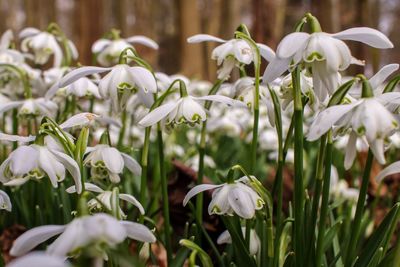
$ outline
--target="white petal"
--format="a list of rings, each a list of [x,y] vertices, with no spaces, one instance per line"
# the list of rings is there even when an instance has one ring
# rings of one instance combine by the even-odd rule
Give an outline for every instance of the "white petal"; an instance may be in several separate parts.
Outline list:
[[[220,95],[206,95],[208,96],[196,97],[191,97],[192,99],[197,100],[205,100],[218,102],[226,104],[231,106],[240,107],[247,107],[246,104],[241,101],[238,101],[228,97]]]
[[[8,141],[13,142],[15,141],[24,143],[28,143],[33,141],[37,138],[36,137],[31,135],[29,136],[10,135],[9,134],[1,133],[0,131],[0,140],[3,141]]]
[[[361,103],[360,101],[353,104],[342,105],[338,105],[330,107],[318,114],[318,115],[310,127],[307,137],[308,140],[311,141],[317,140],[317,139],[328,131],[340,118],[352,109]]]
[[[353,164],[355,157],[356,157],[357,149],[356,147],[357,137],[356,133],[352,131],[348,138],[349,138],[348,141],[345,152],[345,159],[344,166],[346,170],[349,170]]]
[[[349,40],[358,41],[364,43],[373,47],[382,49],[389,48],[393,48],[393,44],[384,34],[377,30],[371,28],[365,27],[356,27],[333,34],[330,36],[343,40]]]
[[[35,35],[39,33],[41,33],[39,32],[41,31],[36,28],[30,27],[26,27],[28,28],[24,28],[19,34],[19,38],[23,39],[27,37]]]
[[[232,243],[232,239],[230,235],[228,230],[226,230],[218,237],[217,242],[217,244],[230,244]]]
[[[14,37],[12,30],[9,29],[3,33],[0,40],[0,50],[4,50],[9,48],[10,44]]]
[[[90,123],[94,121],[95,119],[99,118],[99,115],[93,113],[85,112],[84,113],[80,113],[75,115],[71,117],[61,124],[60,125],[59,124],[60,128],[65,129],[74,127],[79,126],[86,126]]]
[[[143,127],[147,127],[153,125],[158,122],[164,118],[180,103],[181,99],[179,101],[174,103],[170,102],[160,106],[155,109],[149,113],[143,118],[139,121],[139,125]]]
[[[198,34],[193,36],[192,36],[187,39],[187,42],[190,43],[198,43],[208,41],[210,41],[222,43],[226,42],[226,40],[220,38],[207,34]]]
[[[57,188],[58,186],[58,180],[56,171],[55,166],[57,164],[61,165],[65,173],[65,168],[63,167],[61,163],[57,162],[54,155],[46,148],[37,146],[38,147],[39,155],[39,167],[46,173],[50,180],[53,187]]]
[[[71,175],[74,181],[78,194],[81,194],[82,190],[82,185],[80,169],[76,161],[67,155],[61,152],[59,152],[55,150],[51,150],[51,151],[60,162],[64,165]]]
[[[84,183],[85,187],[85,190],[98,193],[102,193],[105,191],[96,185],[91,183]],[[76,193],[76,187],[75,185],[66,189],[66,192],[69,193]]]
[[[75,60],[79,57],[77,56],[79,56],[78,51],[74,43],[70,40],[67,41],[68,45],[69,49],[70,49],[72,58]]]
[[[27,173],[38,166],[38,155],[39,157],[38,151],[30,146],[20,146],[10,154],[10,158],[12,159],[10,163],[10,169],[14,175],[22,175]]]
[[[255,207],[253,203],[252,199],[248,193],[235,186],[235,187],[230,190],[228,196],[228,200],[231,207],[234,211],[235,213],[241,217],[246,219],[250,219],[254,217],[255,211]]]
[[[14,242],[10,252],[11,256],[20,256],[25,254],[34,248],[38,245],[44,242],[52,237],[61,233],[65,230],[65,225],[47,225],[45,226],[40,226],[27,231],[17,238]]]
[[[202,184],[194,187],[187,193],[183,201],[183,206],[187,206],[186,205],[191,198],[199,193],[203,192],[204,191],[214,189],[220,187],[221,187],[225,184],[218,185],[206,184]]]
[[[134,67],[130,67],[129,70],[136,87],[140,89],[146,93],[156,93],[157,91],[157,84],[155,78],[151,72],[145,68],[136,66]]]
[[[59,81],[58,86],[62,88],[66,86],[83,77],[88,76],[93,74],[105,72],[110,70],[113,68],[108,68],[92,66],[85,66],[76,69],[72,71],[67,74]]]
[[[8,211],[11,211],[12,209],[12,204],[8,195],[4,191],[0,190],[0,209],[4,209]]]
[[[369,79],[370,84],[373,90],[377,89],[391,74],[399,69],[399,64],[390,64],[381,68],[374,76]]]
[[[128,202],[132,204],[137,207],[142,215],[145,214],[144,208],[143,207],[139,201],[134,197],[128,194],[119,194],[119,198]]]
[[[264,44],[258,43],[257,42],[258,49],[259,47],[260,54],[263,58],[269,62],[273,61],[275,58],[275,53],[271,48]]]
[[[267,67],[263,75],[263,83],[269,83],[273,81],[280,76],[286,71],[288,70],[290,62],[290,59],[284,59],[276,58],[270,62]]]
[[[14,108],[16,108],[22,106],[24,103],[24,101],[13,101],[8,103],[7,103],[1,106],[3,107],[0,107],[0,113],[6,112]]]
[[[105,39],[100,39],[98,40],[94,43],[93,44],[91,48],[92,53],[99,53],[101,51],[111,43],[111,40]]]
[[[132,43],[138,43],[154,49],[158,49],[159,47],[157,43],[151,39],[145,36],[138,35],[130,37],[124,40],[127,42]]]
[[[152,243],[156,242],[156,238],[152,232],[145,226],[141,224],[128,221],[120,221],[120,223],[125,229],[129,238],[139,241],[144,242]]]
[[[378,174],[376,177],[377,182],[379,183],[386,177],[390,175],[395,174],[400,172],[400,161],[398,161],[391,164],[385,168],[380,172]]]
[[[299,49],[303,49],[303,47],[310,37],[310,34],[302,32],[295,32],[290,34],[283,38],[283,39],[279,44],[276,51],[276,55],[281,59],[284,59],[292,57]]]
[[[372,151],[375,157],[380,164],[385,164],[386,162],[384,155],[384,140],[382,139],[375,139],[375,140],[369,143],[370,148]]]
[[[123,169],[124,165],[124,160],[120,153],[116,148],[112,147],[106,147],[102,152],[102,158],[108,170],[109,170],[113,173],[121,173]]]
[[[29,177],[25,177],[23,178],[15,178],[3,183],[4,186],[19,186],[27,182],[28,180],[29,182]]]
[[[127,167],[134,175],[139,176],[141,175],[142,168],[141,167],[137,161],[133,158],[127,154],[123,153],[121,153],[122,156],[124,161],[125,167]]]
[[[33,267],[69,267],[70,265],[66,262],[65,261],[63,257],[59,257],[51,255],[49,255],[43,252],[32,252],[22,257],[18,258],[7,264],[7,267],[28,267],[26,266]]]

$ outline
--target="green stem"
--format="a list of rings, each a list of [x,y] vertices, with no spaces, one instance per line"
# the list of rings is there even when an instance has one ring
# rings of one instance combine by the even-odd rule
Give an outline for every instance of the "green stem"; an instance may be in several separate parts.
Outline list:
[[[306,262],[309,263],[312,258],[312,254],[314,246],[315,238],[315,232],[316,231],[312,230],[316,228],[318,211],[319,210],[320,196],[322,190],[323,178],[323,166],[325,155],[327,135],[326,134],[321,137],[320,142],[320,146],[318,154],[316,170],[315,175],[315,187],[312,201],[311,218],[311,224],[310,228],[311,230],[308,238],[308,242],[306,257]]]
[[[140,194],[140,203],[145,207],[147,206],[146,202],[147,188],[147,180],[148,160],[148,156],[150,141],[150,137],[151,127],[147,127],[145,130],[145,135],[144,142],[142,150],[141,159],[142,173],[141,173]],[[140,216],[140,222],[144,223],[143,222],[144,220],[144,216]]]
[[[202,184],[203,182],[204,170],[204,159],[206,147],[206,138],[207,120],[205,120],[202,124],[200,140],[199,149],[199,165],[197,177],[197,184]],[[199,222],[203,222],[202,216],[203,218],[203,194],[201,193],[197,195],[196,202],[196,218],[198,218]],[[216,94],[221,85],[223,81],[221,80],[217,80],[217,81],[214,85],[209,91],[209,95],[212,95]],[[205,109],[208,110],[211,108],[212,102],[208,100],[205,104]]]
[[[347,253],[345,259],[345,267],[351,267],[353,262],[356,249],[360,233],[361,225],[361,221],[363,216],[365,203],[367,194],[368,187],[373,160],[373,154],[371,150],[369,150],[366,162],[364,169],[360,191],[357,203],[355,216],[354,219],[351,230],[351,234],[348,247],[347,248]]]
[[[322,265],[323,253],[324,253],[323,249],[324,237],[325,237],[326,219],[328,216],[328,209],[330,190],[331,169],[332,159],[332,140],[331,131],[328,134],[328,142],[326,147],[325,166],[325,171],[324,175],[323,188],[321,206],[318,233],[317,243],[316,250],[316,265],[317,267]],[[319,198],[319,196],[316,197]],[[310,228],[313,229],[315,228]]]
[[[165,242],[164,242],[167,254],[167,259],[168,265],[172,260],[172,255],[171,236],[170,232],[171,228],[170,225],[170,221],[168,193],[168,187],[166,174],[165,169],[164,155],[163,146],[163,140],[161,128],[159,122],[157,126],[158,127],[157,132],[158,149],[159,155],[159,165],[161,181],[162,194],[163,200],[163,204],[164,228]]]
[[[120,130],[119,135],[117,146],[118,149],[121,150],[123,146],[123,142],[126,130],[127,118],[127,112],[125,108],[122,112],[121,116],[122,126]]]
[[[296,266],[303,266],[302,260],[304,256],[303,249],[304,249],[303,228],[304,206],[304,193],[303,170],[303,108],[301,96],[300,79],[300,69],[297,67],[292,73],[292,77],[294,93],[294,164],[294,246]]]
[[[12,122],[13,120],[12,127],[12,134],[14,135],[18,135],[19,118],[18,117],[18,111],[15,107],[12,112]],[[13,142],[13,150],[17,149],[18,145],[18,142]]]

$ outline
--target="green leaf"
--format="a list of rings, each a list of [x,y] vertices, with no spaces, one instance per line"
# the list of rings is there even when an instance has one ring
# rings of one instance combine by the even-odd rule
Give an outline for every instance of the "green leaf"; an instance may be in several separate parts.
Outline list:
[[[337,221],[333,226],[329,228],[329,229],[326,233],[324,237],[323,246],[323,251],[325,252],[329,248],[332,243],[334,238],[337,234],[341,227],[343,223],[342,221]]]
[[[195,254],[198,255],[202,263],[203,267],[212,267],[213,265],[211,259],[207,253],[205,251],[192,241],[187,239],[181,239],[179,242],[179,244],[197,253]]]
[[[171,261],[169,265],[172,267],[179,267],[184,266],[184,263],[190,252],[190,250],[186,247],[181,247],[177,252],[174,259]]]
[[[396,224],[399,218],[399,211],[400,203],[396,203],[394,206],[385,217],[379,226],[374,232],[369,239],[362,252],[359,256],[354,266],[355,267],[367,267],[370,262],[379,248],[383,245],[385,239],[390,232],[393,224]]]
[[[388,82],[388,83],[385,87],[383,91],[383,93],[385,93],[392,92],[398,84],[400,81],[400,75],[398,75],[396,76]]]
[[[338,105],[344,98],[347,93],[353,85],[355,83],[356,79],[351,79],[351,80],[345,83],[338,88],[334,93],[330,99],[328,105],[329,107],[334,105]]]

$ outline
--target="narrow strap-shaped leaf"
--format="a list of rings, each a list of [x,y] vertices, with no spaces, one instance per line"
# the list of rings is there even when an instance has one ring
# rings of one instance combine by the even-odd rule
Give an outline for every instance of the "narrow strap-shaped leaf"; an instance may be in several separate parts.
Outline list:
[[[397,224],[399,217],[399,211],[400,203],[396,203],[394,206],[385,217],[379,226],[374,232],[369,239],[354,266],[355,267],[364,267],[368,266],[369,262],[370,262],[374,255],[382,244],[387,234],[390,232],[392,224]]]
[[[343,100],[345,96],[352,86],[355,83],[356,79],[351,79],[351,80],[341,85],[334,93],[331,97],[328,104],[329,108],[331,106],[337,105]]]

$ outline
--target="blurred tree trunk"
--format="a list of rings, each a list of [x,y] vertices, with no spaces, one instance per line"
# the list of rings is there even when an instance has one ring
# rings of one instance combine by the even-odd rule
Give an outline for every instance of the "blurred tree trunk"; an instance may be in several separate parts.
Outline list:
[[[340,0],[327,0],[323,1],[317,0],[311,0],[311,8],[312,12],[318,19],[324,32],[335,32],[339,31],[341,27],[340,20]]]
[[[93,63],[92,62],[91,45],[101,36],[103,30],[102,27],[102,21],[104,18],[100,12],[93,12],[96,10],[102,10],[102,6],[100,1],[96,0],[86,0],[77,2],[78,16],[77,15],[76,25],[80,42],[79,41],[78,49],[80,56],[81,63],[89,65]]]
[[[257,10],[260,9],[263,11],[261,15],[255,17],[255,28],[258,25],[264,25],[265,29],[259,29],[259,34],[255,29],[256,35],[256,40],[260,42],[265,43],[274,48],[276,47],[282,37],[284,33],[285,18],[286,14],[286,10],[287,0],[264,0],[262,4],[262,8],[255,6],[253,8]],[[256,1],[261,1],[259,0],[253,0]]]
[[[202,55],[202,44],[187,44],[187,38],[191,36],[196,34],[201,33],[201,22],[199,10],[197,4],[197,0],[178,0],[179,6],[179,23],[178,27],[180,28],[180,44],[179,46],[181,50],[180,59],[180,72],[185,75],[189,77],[197,76],[196,78],[201,79],[205,77],[204,68],[204,59]]]

